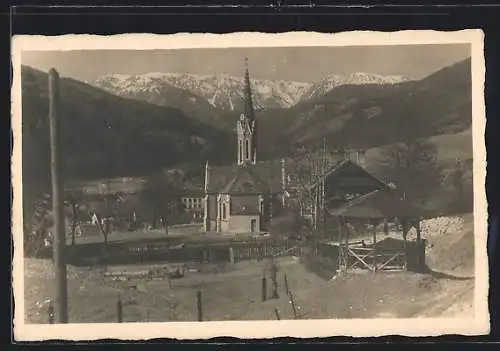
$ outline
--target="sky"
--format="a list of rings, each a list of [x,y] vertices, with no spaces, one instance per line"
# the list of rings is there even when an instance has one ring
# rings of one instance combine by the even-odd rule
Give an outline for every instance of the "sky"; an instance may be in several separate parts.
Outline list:
[[[242,76],[245,56],[253,79],[288,80],[306,82],[315,82],[330,74],[347,74],[357,72],[374,73],[384,75],[401,75],[418,80],[445,67],[470,57],[470,44],[440,44],[438,45],[413,45],[338,47],[240,48],[156,50],[105,50],[83,51],[23,51],[21,58],[22,64],[47,72],[51,68],[55,68],[62,77],[68,77],[87,82],[91,82],[105,74],[122,74],[131,75],[151,72],[205,74],[226,74],[236,76]]]

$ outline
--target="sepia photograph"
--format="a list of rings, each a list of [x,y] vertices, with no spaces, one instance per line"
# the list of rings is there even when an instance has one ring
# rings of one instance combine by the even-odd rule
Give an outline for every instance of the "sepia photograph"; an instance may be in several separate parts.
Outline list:
[[[15,145],[12,160],[14,197],[13,220],[14,259],[15,335],[23,340],[169,337],[191,339],[221,336],[254,337],[289,336],[293,337],[402,335],[483,334],[489,331],[485,175],[486,171],[483,37],[480,29],[451,32],[417,31],[387,33],[359,32],[331,34],[305,33],[264,34],[260,33],[96,36],[74,35],[54,37],[20,36],[13,39],[12,121]]]

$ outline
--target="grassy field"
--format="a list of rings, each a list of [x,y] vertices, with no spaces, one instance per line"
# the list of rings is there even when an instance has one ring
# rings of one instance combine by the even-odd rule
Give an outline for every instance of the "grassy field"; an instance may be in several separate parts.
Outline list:
[[[196,301],[196,290],[202,291],[204,320],[250,320],[275,319],[274,307],[278,309],[282,319],[293,319],[293,310],[284,290],[283,272],[286,271],[290,289],[294,295],[299,317],[308,319],[337,318],[410,317],[419,315],[438,316],[454,304],[456,297],[472,290],[473,280],[461,280],[441,279],[426,275],[401,272],[375,274],[364,272],[353,273],[333,281],[327,281],[304,269],[302,265],[292,259],[280,261],[279,287],[280,298],[261,302],[261,279],[265,266],[264,262],[242,263],[234,267],[219,267],[217,274],[214,267],[204,267],[205,271],[200,273],[189,273],[185,278],[171,281],[171,288],[167,281],[137,281],[115,282],[108,278],[102,279],[88,272],[89,277],[73,276],[69,283],[70,321],[75,322],[116,322],[116,303],[119,295],[123,303],[123,318],[125,322],[144,321],[195,321],[197,316]],[[47,303],[43,304],[51,295],[50,278],[36,283],[33,279],[28,282],[31,289],[26,289],[27,320],[32,323],[47,323]],[[272,295],[269,281],[268,286],[268,296]]]
[[[183,279],[172,279],[170,287],[167,280],[142,280],[114,281],[110,278],[104,278],[98,269],[68,267],[68,279],[70,322],[116,322],[116,303],[119,297],[123,303],[123,317],[125,322],[142,321],[195,321],[197,316],[196,293],[199,289],[202,293],[204,320],[250,320],[275,319],[275,307],[279,312],[282,319],[293,319],[293,310],[284,290],[284,272],[286,272],[290,289],[293,293],[299,318],[358,318],[391,317],[470,315],[473,311],[472,307],[474,280],[472,276],[473,270],[473,236],[471,230],[471,216],[469,216],[463,231],[429,239],[433,245],[428,254],[429,265],[433,270],[447,274],[419,274],[404,272],[369,273],[365,271],[352,272],[346,276],[330,280],[325,280],[310,272],[295,258],[284,258],[279,260],[279,288],[280,298],[263,302],[261,296],[261,280],[268,267],[268,261],[241,262],[235,265],[199,265],[196,271],[188,271]],[[28,323],[47,323],[47,300],[53,296],[51,262],[45,260],[25,259],[25,293],[26,319]],[[113,270],[144,270],[151,267],[135,265],[126,267],[109,267]],[[271,283],[268,281],[268,296],[271,296]]]

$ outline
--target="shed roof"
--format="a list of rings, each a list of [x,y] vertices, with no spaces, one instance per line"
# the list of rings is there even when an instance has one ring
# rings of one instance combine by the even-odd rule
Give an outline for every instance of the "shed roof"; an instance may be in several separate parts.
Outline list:
[[[389,186],[359,165],[349,160],[343,160],[329,170],[326,176],[325,184],[327,193],[327,196],[334,194],[336,190],[340,189],[347,190],[354,192],[358,191],[363,192],[371,192],[377,190],[390,190]]]
[[[329,211],[330,215],[355,218],[369,218],[376,219],[396,217],[411,217],[417,215],[418,211],[406,201],[403,200],[398,197],[395,192],[384,190],[376,190],[359,197],[342,206]]]

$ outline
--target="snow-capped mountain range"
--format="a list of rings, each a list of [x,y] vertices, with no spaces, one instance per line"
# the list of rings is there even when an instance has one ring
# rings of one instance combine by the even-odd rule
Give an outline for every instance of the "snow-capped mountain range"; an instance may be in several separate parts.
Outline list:
[[[306,92],[301,97],[301,101],[319,97],[325,94],[336,87],[344,85],[362,85],[373,84],[382,85],[395,84],[411,80],[410,78],[398,75],[391,75],[385,76],[377,74],[358,72],[347,75],[329,75],[319,82],[311,84]]]
[[[177,73],[147,73],[138,75],[131,75],[113,74],[102,76],[90,84],[114,94],[127,97],[164,94],[168,86],[185,90],[190,93],[205,98],[212,106],[229,111],[235,111],[241,108],[243,92],[243,78],[226,75],[201,75]],[[409,78],[398,76],[385,76],[367,73],[354,73],[349,75],[331,75],[316,83],[311,83],[291,81],[281,81],[251,79],[254,105],[257,109],[268,108],[286,108],[308,99],[319,97],[334,88],[342,85],[387,84],[394,84],[410,80]],[[190,99],[195,103],[197,99]]]

